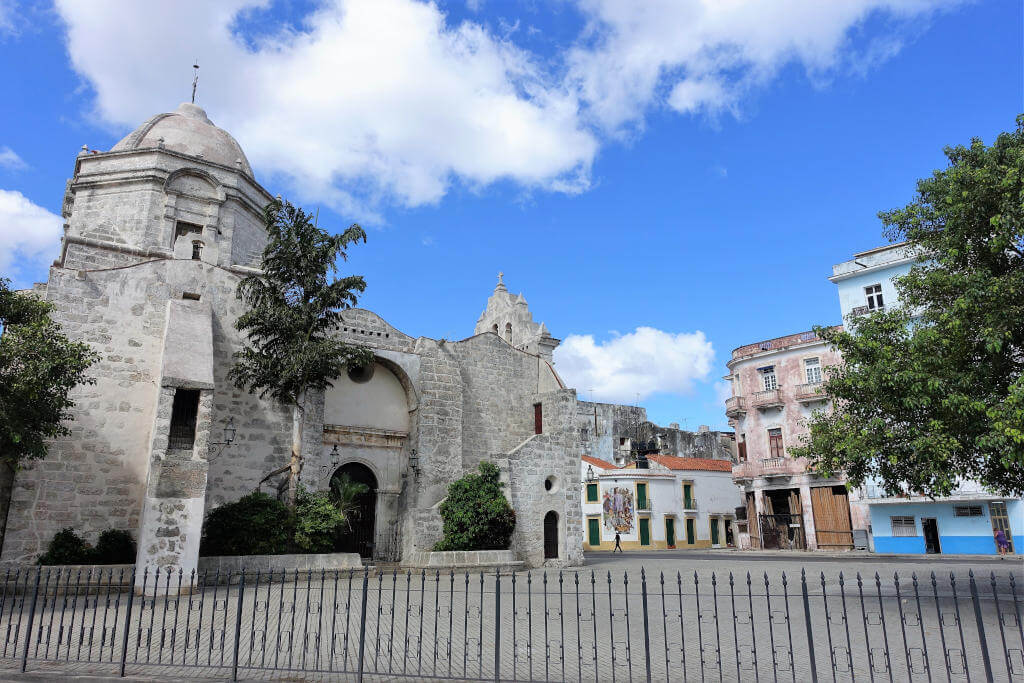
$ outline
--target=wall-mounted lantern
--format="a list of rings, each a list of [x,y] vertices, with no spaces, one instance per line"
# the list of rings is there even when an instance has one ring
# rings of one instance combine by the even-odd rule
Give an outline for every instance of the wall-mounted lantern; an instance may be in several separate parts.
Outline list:
[[[236,434],[236,429],[233,421],[233,417],[229,417],[228,421],[224,428],[223,433],[224,442],[209,442],[208,447],[211,454],[207,460],[212,460],[220,455],[224,449],[230,446],[234,441]],[[218,451],[214,454],[211,452]]]

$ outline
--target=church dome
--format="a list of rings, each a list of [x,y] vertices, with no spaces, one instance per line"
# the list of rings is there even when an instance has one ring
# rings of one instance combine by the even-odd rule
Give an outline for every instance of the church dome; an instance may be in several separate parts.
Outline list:
[[[115,145],[110,151],[125,151],[158,147],[162,137],[164,148],[187,155],[200,157],[207,161],[233,168],[240,162],[241,170],[252,177],[252,170],[246,157],[238,143],[230,134],[214,125],[201,107],[191,103],[182,103],[174,112],[159,114],[151,118]]]

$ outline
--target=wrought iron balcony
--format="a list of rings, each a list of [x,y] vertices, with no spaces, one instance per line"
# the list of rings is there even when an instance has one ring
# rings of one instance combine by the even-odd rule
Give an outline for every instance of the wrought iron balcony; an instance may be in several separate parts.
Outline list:
[[[759,409],[764,409],[783,406],[784,402],[779,389],[754,392],[751,398],[751,402],[753,406]]]
[[[823,392],[823,382],[818,382],[806,383],[796,385],[794,393],[795,399],[800,402],[810,402],[824,400],[828,397]]]
[[[744,416],[746,413],[745,398],[738,396],[734,396],[726,399],[725,406],[727,418],[736,418]]]
[[[683,504],[683,509],[687,511],[694,511],[698,509],[698,504],[695,498],[691,497],[690,499],[684,499]]]
[[[653,509],[653,502],[651,498],[647,498],[646,500],[637,500],[637,511],[649,511]]]

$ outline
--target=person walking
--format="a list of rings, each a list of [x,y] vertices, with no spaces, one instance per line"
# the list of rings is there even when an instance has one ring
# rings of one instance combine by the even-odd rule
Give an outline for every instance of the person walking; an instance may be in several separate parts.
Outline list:
[[[622,554],[623,551],[620,544],[621,539],[620,534],[616,531],[615,538],[615,547],[614,545],[613,553],[617,551]]]

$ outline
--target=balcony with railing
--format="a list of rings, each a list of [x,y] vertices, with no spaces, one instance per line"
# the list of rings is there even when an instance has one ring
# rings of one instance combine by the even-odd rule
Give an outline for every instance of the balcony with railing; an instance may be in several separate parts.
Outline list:
[[[828,399],[823,390],[823,381],[800,384],[796,385],[794,392],[795,399],[799,402],[810,402],[824,400]]]
[[[696,499],[692,497],[688,498],[684,498],[683,505],[683,511],[696,511],[698,508],[698,504]]]
[[[738,463],[732,467],[732,475],[734,480],[746,480],[758,478],[781,476],[790,476],[804,473],[807,469],[808,464],[805,458],[773,457]]]
[[[741,417],[746,414],[746,407],[744,397],[736,396],[726,398],[725,406],[727,418],[736,418]]]
[[[653,502],[651,498],[647,497],[646,499],[637,499],[637,511],[643,511],[647,512],[653,510]]]
[[[780,390],[774,389],[754,392],[751,397],[751,404],[756,408],[760,410],[783,406],[784,404]]]

